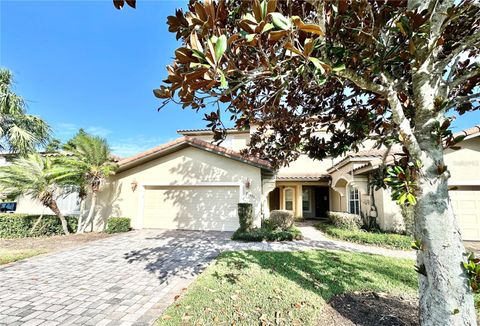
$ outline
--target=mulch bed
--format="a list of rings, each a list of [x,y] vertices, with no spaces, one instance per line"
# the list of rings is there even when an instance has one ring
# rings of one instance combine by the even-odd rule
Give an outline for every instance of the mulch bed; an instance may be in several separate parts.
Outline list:
[[[395,296],[383,293],[376,293],[372,292],[364,293],[357,292],[339,295],[333,298],[323,312],[318,324],[327,326],[340,325],[350,326],[351,325],[376,326],[408,326],[419,325],[418,316],[418,302],[416,298],[409,297]]]

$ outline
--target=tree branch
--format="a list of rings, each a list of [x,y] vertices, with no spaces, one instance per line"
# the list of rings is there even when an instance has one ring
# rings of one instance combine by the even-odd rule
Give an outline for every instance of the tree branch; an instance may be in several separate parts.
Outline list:
[[[346,79],[352,82],[356,85],[361,88],[380,95],[387,97],[388,89],[384,86],[365,79],[349,69],[344,70],[332,73],[338,76]]]
[[[389,93],[387,97],[391,108],[393,121],[398,125],[400,135],[403,139],[402,142],[406,147],[409,151],[413,158],[417,159],[421,157],[421,149],[410,125],[410,121],[406,117],[403,110],[402,105],[397,96],[396,92],[392,89]]]
[[[480,92],[478,93],[471,94],[469,95],[456,97],[455,99],[451,101],[447,104],[447,108],[453,108],[468,102],[476,98],[480,99]]]
[[[442,70],[446,68],[451,61],[455,59],[458,55],[472,47],[477,46],[478,48],[480,41],[480,32],[476,32],[471,35],[470,36],[465,38],[463,42],[456,48],[444,59],[440,61],[437,65],[438,69]]]
[[[480,67],[477,67],[477,68],[463,75],[459,76],[453,80],[451,82],[451,87],[452,89],[457,87],[463,84],[470,79],[480,75]]]

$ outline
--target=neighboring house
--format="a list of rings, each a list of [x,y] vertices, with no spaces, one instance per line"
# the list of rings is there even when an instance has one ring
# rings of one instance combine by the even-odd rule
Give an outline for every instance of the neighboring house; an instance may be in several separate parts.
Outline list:
[[[16,203],[14,212],[21,214],[41,214],[54,215],[54,213],[48,208],[43,205],[40,201],[31,199],[30,197],[21,196],[15,199],[15,203]],[[78,216],[81,210],[80,207],[80,201],[78,195],[74,193],[67,194],[69,195],[57,197],[57,204],[60,210],[64,215],[73,216]],[[0,166],[4,166],[10,164],[10,161],[16,157],[16,155],[8,153],[0,154]],[[41,153],[42,155],[49,156],[53,156],[58,154],[50,153]]]
[[[237,203],[248,202],[253,204],[255,225],[260,226],[262,218],[268,217],[271,210],[280,209],[292,210],[296,217],[313,218],[323,217],[327,211],[342,211],[376,216],[378,223],[383,230],[400,230],[404,227],[399,207],[392,201],[388,190],[373,191],[369,184],[372,174],[383,163],[384,155],[387,162],[392,159],[392,155],[386,155],[384,150],[365,149],[336,159],[313,160],[303,155],[286,167],[274,172],[267,162],[256,158],[243,157],[237,152],[248,146],[250,132],[227,129],[227,136],[221,146],[213,146],[211,130],[178,130],[183,137],[139,154],[119,161],[119,171],[103,187],[100,193],[94,229],[102,229],[109,216],[130,216],[133,228],[159,228],[233,231],[238,228]],[[449,181],[451,188],[450,194],[464,239],[469,240],[480,240],[480,125],[462,132],[466,137],[460,144],[458,150],[446,150],[445,161],[452,175]]]

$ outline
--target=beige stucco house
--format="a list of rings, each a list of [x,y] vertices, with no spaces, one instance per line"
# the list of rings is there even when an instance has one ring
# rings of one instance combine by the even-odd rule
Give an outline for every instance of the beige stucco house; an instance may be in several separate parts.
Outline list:
[[[212,144],[212,133],[208,130],[178,130],[182,138],[119,161],[119,170],[101,189],[94,229],[102,229],[109,216],[130,216],[133,228],[149,228],[219,230],[233,231],[238,228],[237,206],[238,202],[249,202],[253,204],[256,225],[260,226],[262,218],[268,218],[270,210],[279,209],[291,210],[299,218],[315,218],[324,217],[327,211],[340,211],[377,216],[378,223],[383,230],[401,230],[403,226],[399,207],[391,199],[388,190],[373,191],[369,184],[373,172],[382,164],[385,154],[384,150],[365,149],[336,159],[313,160],[303,155],[287,167],[274,172],[267,162],[259,159],[242,157],[238,152],[249,145],[250,132],[229,129],[225,140],[219,147]],[[480,240],[480,125],[461,132],[467,137],[459,144],[460,150],[446,150],[445,160],[453,176],[449,179],[451,199],[465,240]],[[24,211],[20,201],[17,209]]]

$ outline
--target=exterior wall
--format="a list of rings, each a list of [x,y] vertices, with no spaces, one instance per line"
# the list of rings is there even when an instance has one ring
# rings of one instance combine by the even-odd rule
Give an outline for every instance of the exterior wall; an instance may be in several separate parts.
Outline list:
[[[107,184],[101,189],[94,229],[102,229],[107,218],[111,216],[123,216],[132,218],[132,228],[142,228],[141,204],[142,186],[146,184],[153,185],[192,185],[200,183],[235,182],[243,186],[243,202],[250,202],[254,205],[255,224],[259,226],[261,222],[261,197],[262,185],[261,172],[259,168],[193,147],[189,147],[119,173],[111,178]],[[244,183],[250,179],[250,188],[245,190]],[[132,184],[137,184],[136,190],[132,190]]]
[[[290,165],[279,169],[278,176],[287,175],[323,174],[327,174],[327,169],[332,166],[332,160],[330,159],[318,160],[314,160],[310,158],[306,155],[302,155],[295,161],[290,163]]]
[[[235,151],[239,151],[243,149],[247,148],[250,139],[250,135],[247,131],[247,133],[228,133],[224,141],[220,145],[220,146],[231,149]],[[199,135],[194,135],[194,137],[208,142],[213,142],[213,134],[201,134]]]
[[[45,214],[52,215],[54,214],[50,209],[46,207],[39,201],[27,196],[21,196],[16,199],[17,207],[15,213],[24,214],[31,214],[36,215]],[[65,197],[61,197],[57,199],[57,204],[62,214],[71,216],[80,214],[80,208],[78,196],[77,194],[71,194]]]
[[[457,187],[457,189],[476,189],[471,187],[480,186],[480,136],[462,141],[457,145],[462,148],[458,150],[449,149],[445,150],[445,162],[451,174],[449,181],[449,185]],[[378,211],[378,216],[377,220],[382,230],[399,231],[404,229],[403,219],[400,206],[391,200],[390,190],[382,190],[375,192],[376,204]]]
[[[370,208],[370,198],[368,187],[368,177],[361,175],[355,175],[351,172],[362,165],[366,162],[351,162],[337,169],[331,173],[332,180],[331,183],[332,187],[331,198],[332,196],[331,205],[331,210],[334,211],[348,212],[349,210],[348,204],[349,200],[349,190],[351,186],[358,188],[360,197],[360,207],[362,212],[369,212]]]
[[[459,186],[463,185],[468,186],[480,185],[480,137],[475,137],[477,138],[468,139],[461,142],[457,145],[462,148],[458,150],[447,149],[445,152],[445,163],[450,171],[451,175],[449,182],[450,185]]]
[[[382,230],[385,230],[398,232],[403,231],[404,227],[403,219],[401,209],[397,203],[391,199],[391,194],[390,190],[386,189],[381,189],[375,192],[375,202],[377,209],[378,214],[377,217],[377,222]]]

